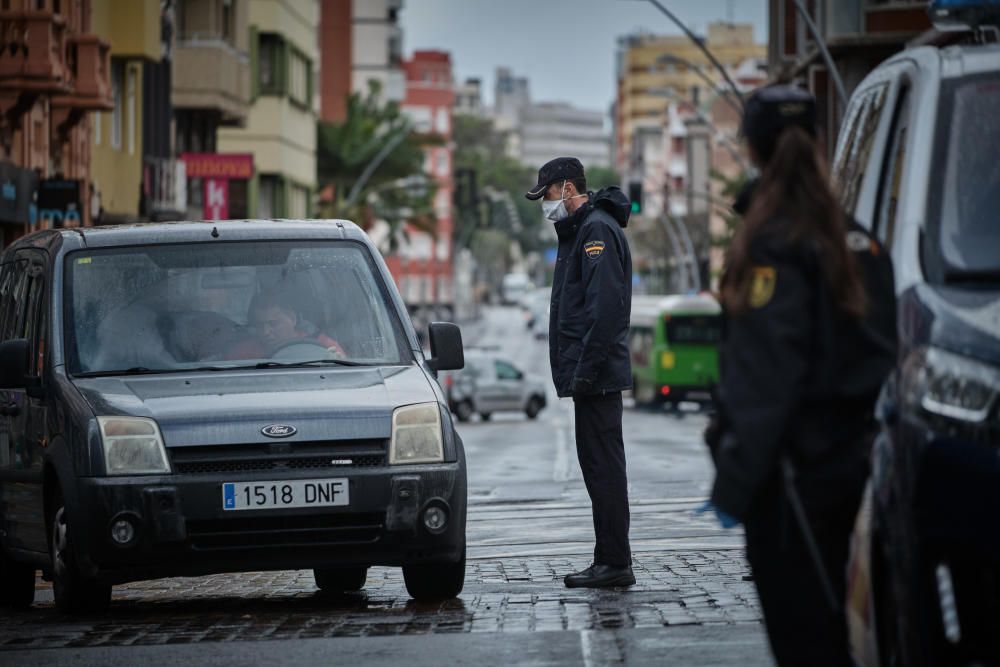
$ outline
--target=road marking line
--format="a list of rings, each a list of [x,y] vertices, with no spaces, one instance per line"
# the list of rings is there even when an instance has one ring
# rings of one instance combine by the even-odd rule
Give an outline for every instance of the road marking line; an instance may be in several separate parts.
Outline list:
[[[582,630],[580,634],[581,651],[584,667],[591,667],[595,664],[593,660],[593,653],[592,638],[593,632],[589,630]]]

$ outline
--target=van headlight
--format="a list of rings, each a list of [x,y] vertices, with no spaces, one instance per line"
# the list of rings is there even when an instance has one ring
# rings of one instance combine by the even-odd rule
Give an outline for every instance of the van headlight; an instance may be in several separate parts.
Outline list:
[[[443,442],[440,409],[437,403],[425,403],[396,408],[392,418],[392,430],[389,453],[389,464],[439,463],[443,461]]]
[[[97,417],[101,433],[106,472],[109,475],[161,474],[170,472],[163,441],[157,424],[153,419],[134,417]]]
[[[979,424],[986,421],[1000,391],[1000,369],[982,363],[935,347],[926,347],[914,351],[904,363],[902,377],[902,396],[906,405],[920,408],[924,412],[970,424]]]

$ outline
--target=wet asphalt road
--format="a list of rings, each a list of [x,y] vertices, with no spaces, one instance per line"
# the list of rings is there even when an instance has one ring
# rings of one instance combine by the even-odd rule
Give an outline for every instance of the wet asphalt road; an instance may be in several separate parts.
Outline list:
[[[48,586],[40,581],[35,609],[0,616],[0,665],[173,663],[183,661],[215,665],[347,663],[386,665],[477,664],[598,665],[603,664],[770,665],[758,604],[743,561],[741,532],[721,530],[710,517],[694,514],[706,496],[711,478],[711,465],[700,439],[705,419],[694,412],[680,416],[626,409],[625,426],[632,519],[631,536],[637,585],[626,591],[566,590],[561,576],[589,565],[593,542],[589,503],[576,460],[571,401],[558,401],[552,392],[548,408],[533,422],[518,414],[496,414],[490,422],[473,421],[460,427],[469,466],[468,573],[462,598],[439,605],[420,605],[408,599],[399,570],[372,567],[364,593],[333,600],[317,594],[310,572],[282,572],[160,580],[117,587],[111,611],[101,616],[69,618],[56,613]],[[518,309],[488,309],[480,323],[465,328],[466,341],[495,346],[524,371],[548,377],[547,343],[531,338]]]

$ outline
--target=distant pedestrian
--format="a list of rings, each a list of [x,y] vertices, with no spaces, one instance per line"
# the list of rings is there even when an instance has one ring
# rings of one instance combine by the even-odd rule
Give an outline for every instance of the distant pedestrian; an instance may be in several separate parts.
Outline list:
[[[576,158],[566,157],[551,160],[539,169],[537,184],[525,197],[542,201],[543,214],[554,223],[559,243],[550,306],[549,338],[551,370],[558,396],[574,399],[577,454],[591,501],[596,541],[593,565],[564,579],[567,587],[602,587],[634,585],[628,536],[629,522],[625,452],[622,431],[622,391],[631,388],[631,370],[627,341],[631,304],[632,267],[629,247],[624,232],[630,213],[630,202],[616,186],[588,193],[583,166]]]
[[[705,434],[718,470],[711,501],[724,524],[745,523],[747,550],[776,661],[782,665],[851,665],[843,609],[849,541],[868,472],[868,458],[875,431],[874,406],[881,386],[895,362],[895,304],[891,262],[885,250],[862,228],[845,217],[832,190],[816,136],[816,101],[806,93],[786,85],[764,88],[748,100],[742,127],[753,162],[761,169],[761,178],[743,199],[746,217],[730,248],[721,290],[727,328],[721,350],[721,376],[718,391],[719,413]]]

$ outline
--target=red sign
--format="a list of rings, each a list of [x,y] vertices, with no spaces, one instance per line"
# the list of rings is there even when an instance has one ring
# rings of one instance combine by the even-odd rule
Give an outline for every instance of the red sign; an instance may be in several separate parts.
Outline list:
[[[253,177],[253,154],[182,153],[180,157],[185,162],[187,178],[242,179],[249,179]]]
[[[229,183],[228,179],[220,178],[205,178],[203,182],[203,200],[204,216],[206,220],[225,220],[229,219],[228,201],[228,187]]]

